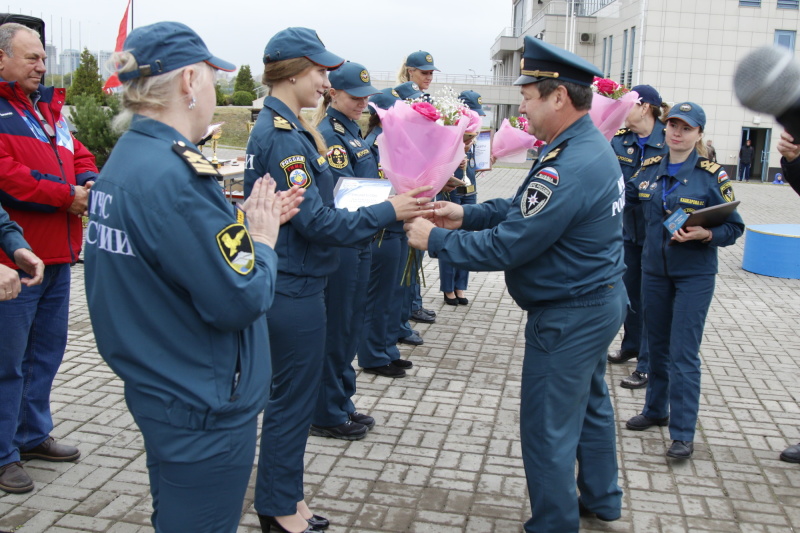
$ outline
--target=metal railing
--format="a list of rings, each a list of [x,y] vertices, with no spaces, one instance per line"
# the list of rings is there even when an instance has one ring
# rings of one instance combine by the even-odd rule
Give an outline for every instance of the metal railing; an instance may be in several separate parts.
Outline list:
[[[544,0],[544,5],[525,26],[517,26],[507,27],[502,30],[495,40],[496,41],[503,37],[518,37],[522,35],[528,34],[530,29],[538,23],[546,15],[565,15],[572,12],[572,8],[576,16],[592,16],[605,7],[617,1],[618,0]]]

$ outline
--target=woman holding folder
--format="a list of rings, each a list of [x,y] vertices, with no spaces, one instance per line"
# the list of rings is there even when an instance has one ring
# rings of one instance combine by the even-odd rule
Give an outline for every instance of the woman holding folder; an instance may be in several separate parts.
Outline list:
[[[718,263],[717,247],[732,245],[744,230],[744,224],[737,211],[733,211],[716,226],[683,225],[686,215],[697,210],[735,201],[733,189],[725,170],[718,164],[711,162],[699,153],[706,117],[701,107],[691,101],[674,105],[667,117],[666,141],[669,149],[668,155],[649,158],[626,187],[626,211],[641,205],[645,226],[645,239],[642,258],[642,292],[645,327],[650,351],[650,374],[643,411],[626,422],[627,429],[640,431],[655,426],[669,426],[672,443],[665,455],[679,460],[692,457],[700,394],[700,366],[699,349],[707,313],[713,296]],[[671,225],[679,229],[670,232]]]

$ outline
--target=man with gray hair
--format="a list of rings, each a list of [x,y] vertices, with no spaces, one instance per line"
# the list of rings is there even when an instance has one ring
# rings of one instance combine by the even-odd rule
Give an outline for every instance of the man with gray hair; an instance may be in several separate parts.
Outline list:
[[[74,461],[81,455],[77,448],[57,443],[50,435],[53,425],[50,409],[50,390],[66,348],[71,265],[77,261],[82,243],[81,215],[87,210],[88,190],[98,174],[93,155],[70,133],[62,113],[65,90],[42,86],[46,55],[38,32],[14,22],[0,25],[0,204],[23,230],[26,240],[45,266],[43,282],[37,286],[24,285],[16,298],[0,302],[0,475],[0,491],[21,493],[33,490],[33,482],[22,467],[21,460]],[[0,264],[18,271],[12,258],[0,250]]]

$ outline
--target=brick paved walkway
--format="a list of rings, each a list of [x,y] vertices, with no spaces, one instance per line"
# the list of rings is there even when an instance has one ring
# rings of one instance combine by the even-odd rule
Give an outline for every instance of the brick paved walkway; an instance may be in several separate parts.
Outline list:
[[[509,298],[500,272],[471,274],[468,306],[444,306],[438,287],[437,262],[427,259],[425,305],[439,312],[436,324],[419,326],[426,344],[402,352],[416,363],[407,378],[398,381],[359,373],[357,408],[376,417],[378,426],[363,441],[349,442],[310,437],[306,457],[306,491],[313,510],[332,519],[331,533],[413,532],[418,533],[500,533],[520,531],[529,514],[518,434],[518,411],[524,316]],[[800,341],[794,325],[800,320],[800,281],[756,276],[740,269],[744,238],[735,246],[720,250],[721,270],[702,345],[703,373],[701,408],[694,460],[682,463],[668,461],[663,454],[670,441],[665,427],[637,433],[623,429],[625,420],[640,411],[645,393],[616,386],[633,368],[633,364],[610,366],[608,377],[618,421],[621,483],[625,491],[622,520],[609,524],[583,519],[584,531],[792,531],[800,526],[800,466],[778,461],[780,450],[800,440],[798,366],[800,359]],[[68,531],[149,532],[150,502],[142,439],[125,407],[122,385],[96,353],[84,297],[82,265],[75,266],[68,349],[53,391],[54,436],[79,445],[84,455],[77,464],[30,462],[25,467],[37,483],[34,493],[0,496],[0,530],[64,532]],[[735,186],[746,223],[800,223],[800,198],[787,186],[749,184]],[[480,199],[510,195],[525,176],[524,170],[499,169],[479,179]],[[258,532],[250,485],[239,532]]]

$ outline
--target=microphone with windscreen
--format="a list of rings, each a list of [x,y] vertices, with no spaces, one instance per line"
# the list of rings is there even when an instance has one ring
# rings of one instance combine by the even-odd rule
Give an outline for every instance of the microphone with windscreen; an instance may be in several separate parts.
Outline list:
[[[800,63],[795,59],[791,50],[782,46],[761,47],[746,55],[737,67],[734,76],[734,91],[742,105],[752,110],[772,115],[800,145]]]

